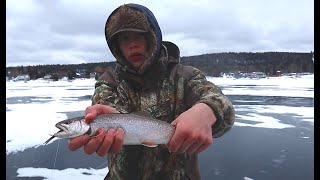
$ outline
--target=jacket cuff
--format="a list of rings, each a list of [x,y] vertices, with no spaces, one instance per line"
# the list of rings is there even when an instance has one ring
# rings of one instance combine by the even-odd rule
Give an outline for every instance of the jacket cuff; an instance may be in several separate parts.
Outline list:
[[[215,106],[214,105],[214,104],[210,102],[212,101],[205,100],[201,100],[197,102],[200,103],[204,103],[208,105],[213,111],[214,114],[216,118],[216,122],[212,125],[212,137],[215,138],[220,137],[223,133],[219,132],[221,131],[220,128],[222,126],[222,122],[223,122],[222,116]]]

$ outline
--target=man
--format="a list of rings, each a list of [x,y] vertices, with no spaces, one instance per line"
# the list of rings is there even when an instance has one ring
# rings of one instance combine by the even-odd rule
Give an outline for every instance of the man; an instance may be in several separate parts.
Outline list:
[[[160,146],[153,148],[142,146],[122,146],[125,134],[121,128],[105,130],[101,128],[97,132],[98,136],[91,139],[86,135],[72,139],[69,143],[69,150],[75,150],[83,146],[86,153],[91,155],[95,152],[101,156],[108,155],[108,162],[109,172],[105,179],[200,179],[197,158],[197,154],[205,150],[213,142],[212,137],[219,137],[231,129],[234,122],[235,114],[232,104],[216,85],[206,80],[205,75],[196,68],[179,64],[180,55],[178,47],[170,42],[162,41],[162,34],[156,19],[150,10],[143,6],[135,4],[127,4],[119,7],[113,11],[107,20],[105,28],[105,34],[108,45],[116,60],[115,72],[107,71],[96,84],[91,106],[86,109],[86,121],[90,122],[94,120],[97,114],[118,112],[127,113],[138,111],[147,111],[150,116],[173,124],[176,128],[175,132],[167,146]]]

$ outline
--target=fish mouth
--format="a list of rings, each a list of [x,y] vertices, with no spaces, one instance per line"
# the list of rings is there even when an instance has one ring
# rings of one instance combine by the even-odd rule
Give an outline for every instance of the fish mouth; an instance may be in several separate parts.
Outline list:
[[[46,141],[45,142],[44,144],[46,145],[47,144],[53,139],[57,136],[55,135],[61,132],[67,132],[68,130],[66,127],[61,124],[56,124],[56,127],[60,130],[58,132],[53,135]]]
[[[62,124],[56,124],[56,127],[60,130],[56,133],[63,132],[67,132],[68,131],[67,127],[66,127]]]

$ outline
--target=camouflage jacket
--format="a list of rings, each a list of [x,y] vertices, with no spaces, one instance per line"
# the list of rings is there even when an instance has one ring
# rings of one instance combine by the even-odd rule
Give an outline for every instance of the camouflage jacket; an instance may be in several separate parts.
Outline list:
[[[199,70],[193,67],[180,64],[179,49],[172,43],[164,41],[161,50],[161,54],[158,63],[154,64],[143,76],[124,71],[118,69],[116,73],[108,72],[102,75],[95,85],[95,91],[92,100],[92,104],[103,104],[112,106],[116,108],[121,112],[128,113],[141,110],[149,113],[151,117],[159,119],[170,123],[182,113],[197,103],[202,102],[210,106],[214,112],[217,119],[216,123],[212,126],[213,137],[217,137],[221,136],[231,128],[234,122],[234,109],[230,101],[221,91],[218,87],[206,79],[205,75]],[[134,146],[124,146],[119,154],[108,154],[108,161],[109,172],[105,179],[119,179],[123,180],[132,179],[165,179],[169,180],[182,179],[201,179],[198,166],[197,155],[192,155],[172,153],[168,152],[167,148],[159,146],[155,148],[150,148],[142,146]]]

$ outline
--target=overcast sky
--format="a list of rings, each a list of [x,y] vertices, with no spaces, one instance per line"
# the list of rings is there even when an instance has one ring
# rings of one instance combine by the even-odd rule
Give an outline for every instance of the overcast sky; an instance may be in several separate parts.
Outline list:
[[[154,13],[162,30],[163,40],[172,41],[178,45],[182,56],[187,56],[221,52],[265,52],[269,51],[302,52],[314,51],[314,0],[308,0],[177,0],[158,0],[154,1],[146,0],[134,1],[134,3],[145,5]],[[76,64],[107,61],[115,61],[107,46],[104,35],[105,22],[110,13],[118,6],[133,1],[116,0],[22,0],[6,0],[6,66],[22,66],[45,64]]]

